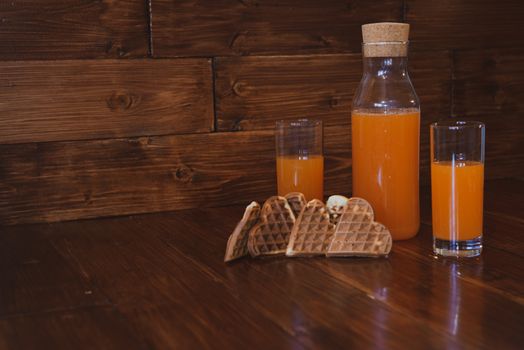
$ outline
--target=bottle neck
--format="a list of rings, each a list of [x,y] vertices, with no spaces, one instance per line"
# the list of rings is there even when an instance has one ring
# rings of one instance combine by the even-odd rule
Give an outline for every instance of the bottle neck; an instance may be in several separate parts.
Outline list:
[[[363,57],[363,71],[365,76],[371,76],[377,78],[395,78],[399,79],[408,77],[407,65],[408,61],[407,56],[401,57]]]

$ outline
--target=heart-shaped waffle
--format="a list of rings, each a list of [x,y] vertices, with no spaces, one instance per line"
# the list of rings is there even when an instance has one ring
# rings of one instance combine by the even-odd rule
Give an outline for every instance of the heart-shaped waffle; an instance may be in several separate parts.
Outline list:
[[[392,242],[392,238],[388,229],[383,225],[374,221],[374,215],[371,205],[363,199],[355,197],[349,200],[347,205],[344,210],[336,227],[333,239],[327,251],[326,256],[330,257],[339,256],[351,256],[374,257],[384,256],[390,253]]]
[[[257,202],[253,202],[247,206],[243,216],[228,239],[224,261],[226,262],[234,260],[247,255],[248,253],[247,242],[251,228],[258,222],[261,209],[259,204]]]
[[[248,241],[248,249],[251,256],[270,255],[281,254],[285,253],[291,231],[295,222],[295,217],[291,208],[286,199],[280,196],[269,197],[264,204],[261,210],[259,223],[254,226],[250,231]]]
[[[335,225],[331,223],[329,213],[323,202],[317,199],[313,199],[303,208],[293,228],[287,248],[286,256],[304,256],[325,255],[326,252],[335,231]]]
[[[307,202],[305,197],[303,193],[297,192],[291,192],[285,195],[285,196],[295,216],[295,218],[299,218],[298,217],[303,208],[306,206]]]
[[[331,222],[336,225],[338,222],[343,211],[347,205],[349,200],[350,199],[346,197],[341,195],[333,195],[328,198],[326,205],[330,215]]]

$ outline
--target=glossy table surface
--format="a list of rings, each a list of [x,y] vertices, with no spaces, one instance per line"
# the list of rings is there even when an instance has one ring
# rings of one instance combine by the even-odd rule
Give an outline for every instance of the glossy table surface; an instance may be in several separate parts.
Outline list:
[[[244,208],[238,206],[104,219],[0,228],[0,348],[22,349],[43,348],[61,349],[242,348],[258,349],[303,348],[374,348],[378,349],[435,348],[481,348],[500,349],[521,348],[524,340],[524,179],[505,179],[486,182],[485,197],[485,241],[482,257],[465,260],[443,259],[432,256],[429,197],[426,192],[422,197],[422,228],[417,238],[395,243],[388,259],[267,258],[263,259],[245,259],[229,264],[222,262],[228,236],[241,216]]]

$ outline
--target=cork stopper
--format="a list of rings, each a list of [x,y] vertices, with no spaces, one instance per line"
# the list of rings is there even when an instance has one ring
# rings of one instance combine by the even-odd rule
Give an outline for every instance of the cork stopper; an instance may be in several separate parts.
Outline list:
[[[409,24],[405,23],[382,22],[380,23],[373,23],[362,25],[363,49],[364,57],[400,57],[407,56],[407,45],[409,37]]]
[[[407,42],[409,35],[409,24],[405,23],[385,22],[375,23],[366,24],[362,25],[362,34],[364,43],[392,42]]]

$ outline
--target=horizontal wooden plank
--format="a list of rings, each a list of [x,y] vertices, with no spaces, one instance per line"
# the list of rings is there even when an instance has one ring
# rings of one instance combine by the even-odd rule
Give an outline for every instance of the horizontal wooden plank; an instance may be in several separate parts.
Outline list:
[[[207,59],[181,59],[177,60],[85,60],[63,61],[12,61],[0,62],[0,143],[19,143],[45,141],[70,140],[184,133],[209,132],[213,127],[213,100],[211,62]]]
[[[486,126],[486,177],[491,178],[514,176],[524,176],[524,124],[521,117],[524,112],[524,52],[523,48],[512,49],[456,51],[454,59],[455,71],[454,75],[453,104],[453,114],[458,118],[478,120],[485,122]]]
[[[237,133],[219,133],[72,142],[58,142],[0,146],[0,223],[14,223],[65,220],[91,217],[117,215],[237,203],[255,199],[263,199],[275,193],[274,131],[257,131]],[[335,127],[325,129],[326,179],[326,193],[350,192],[350,139],[346,130]]]
[[[351,101],[362,76],[361,54],[344,54],[340,55],[227,57],[217,58],[215,64],[216,103],[217,125],[218,130],[226,131],[272,129],[276,120],[309,117],[321,118],[325,125],[345,127],[349,126],[350,120]],[[429,122],[450,114],[450,98],[451,60],[448,52],[438,52],[429,54],[416,52],[410,62],[413,82],[421,100],[424,121]]]
[[[71,0],[66,1],[56,0],[41,1],[37,0],[13,1],[2,1],[0,16],[0,58],[5,60],[32,59],[96,58],[105,57],[145,57],[148,53],[148,27],[147,2],[131,0],[99,1]]]
[[[360,55],[316,55],[314,56],[262,56],[217,58],[215,62],[215,74],[217,129],[225,131],[249,130],[274,128],[275,120],[309,117],[321,118],[325,125],[349,126],[352,95],[362,75]]]
[[[262,53],[266,54],[285,53],[324,53],[359,51],[361,40],[361,24],[377,21],[399,21],[402,17],[402,0],[388,0],[377,2],[362,0],[331,0],[320,2],[313,0],[266,0],[262,1],[252,0],[197,0],[152,0],[152,32],[154,56],[208,56]]]
[[[520,0],[444,0],[438,1],[412,0],[405,0],[405,22],[412,24],[410,38],[414,48],[418,50],[437,49],[464,48],[496,47],[503,46],[509,47],[514,46],[520,46],[524,43],[521,33],[524,28],[524,3]]]

